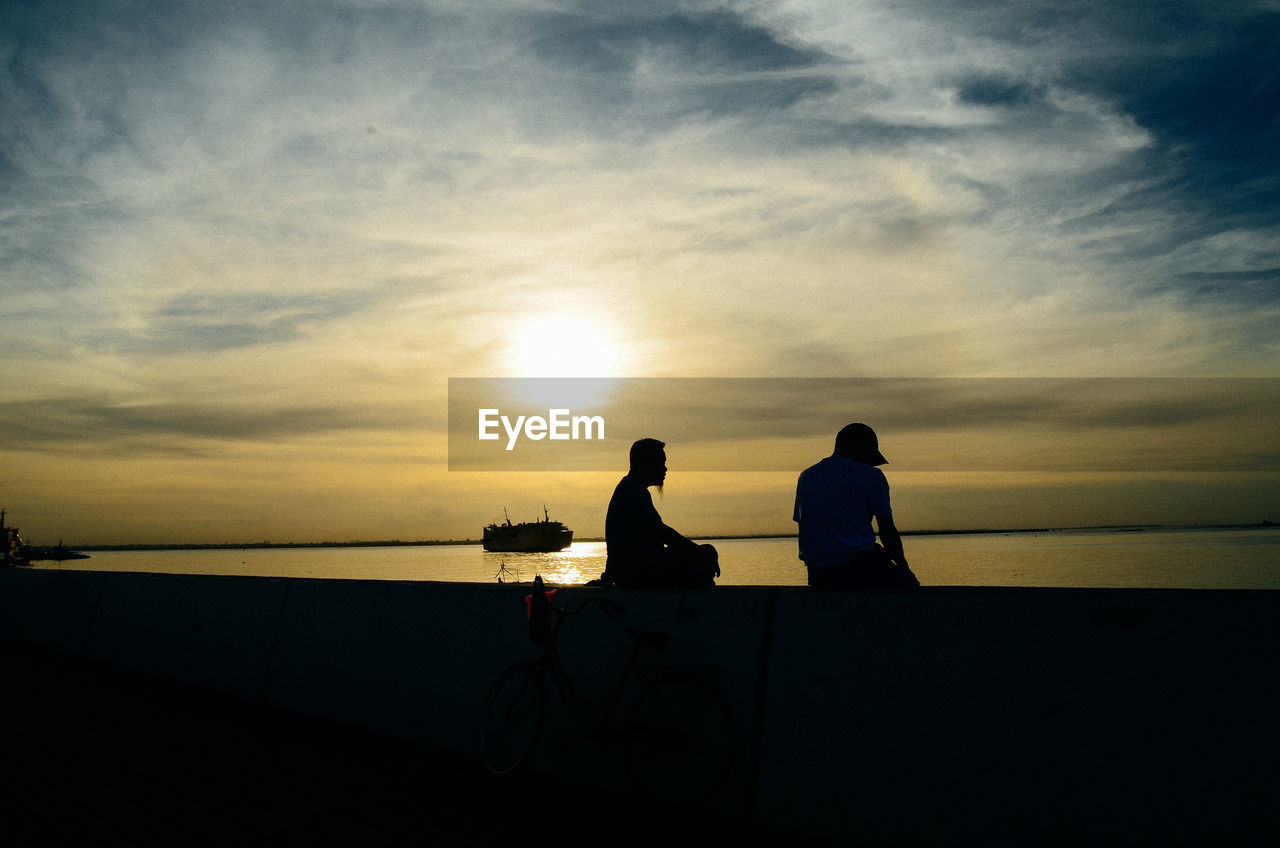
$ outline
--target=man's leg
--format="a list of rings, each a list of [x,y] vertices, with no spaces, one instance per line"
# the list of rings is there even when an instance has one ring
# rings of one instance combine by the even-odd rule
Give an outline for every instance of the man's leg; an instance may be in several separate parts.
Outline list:
[[[863,567],[867,580],[871,588],[890,589],[900,589],[915,588],[920,585],[918,580],[909,567],[894,562],[881,546],[877,545],[864,553],[855,562],[855,567]]]
[[[669,587],[693,587],[698,588],[715,586],[715,578],[718,573],[718,553],[712,544],[701,544],[690,548],[666,548],[658,560],[653,585]]]
[[[688,574],[694,586],[715,586],[715,580],[720,574],[720,568],[718,562],[718,552],[712,544],[698,544],[690,558]]]
[[[919,582],[909,568],[894,563],[881,546],[877,545],[855,555],[850,562],[809,569],[809,584],[812,588],[828,591],[868,591],[919,587]]]
[[[875,587],[873,582],[868,580],[869,573],[867,569],[860,567],[855,561],[847,562],[809,569],[809,586],[817,590],[839,592],[860,591]]]

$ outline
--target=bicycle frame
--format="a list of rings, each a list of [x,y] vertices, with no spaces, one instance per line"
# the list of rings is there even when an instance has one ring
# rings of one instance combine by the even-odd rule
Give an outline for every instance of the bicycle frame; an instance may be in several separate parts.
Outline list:
[[[654,669],[637,660],[641,650],[646,647],[660,647],[666,640],[666,634],[644,632],[626,628],[633,641],[626,661],[607,701],[598,702],[587,696],[572,682],[557,647],[560,630],[566,619],[580,614],[590,603],[596,603],[612,617],[610,607],[619,608],[602,598],[590,598],[573,611],[563,608],[553,608],[556,615],[551,634],[538,660],[553,683],[566,696],[562,699],[579,723],[594,730],[607,726],[615,717],[629,683],[641,684],[652,677]],[[600,714],[598,720],[587,715],[584,706]]]
[[[520,767],[534,751],[542,730],[548,675],[570,714],[598,747],[605,742],[611,753],[620,753],[632,782],[647,796],[669,803],[689,803],[707,796],[722,784],[732,765],[735,734],[731,708],[720,689],[707,679],[707,667],[673,666],[641,659],[644,649],[661,649],[669,635],[626,627],[633,644],[606,701],[596,701],[572,682],[557,645],[565,619],[578,615],[593,602],[613,619],[621,607],[599,596],[581,603],[576,609],[552,608],[553,622],[539,653],[508,667],[492,685],[481,721],[481,756],[494,774],[506,774]],[[573,744],[577,739],[561,739],[560,745]]]

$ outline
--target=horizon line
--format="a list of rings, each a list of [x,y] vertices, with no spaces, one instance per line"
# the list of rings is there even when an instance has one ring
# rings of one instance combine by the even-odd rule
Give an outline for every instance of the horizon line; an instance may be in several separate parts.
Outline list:
[[[111,551],[122,550],[183,550],[320,548],[335,547],[397,547],[468,545],[480,545],[482,539],[466,539],[313,541],[201,542],[130,543],[58,545],[30,545],[35,548],[51,549]],[[1212,524],[1130,524],[1041,527],[945,529],[900,530],[902,536],[975,535],[1098,531],[1258,529],[1280,526],[1268,520]],[[733,534],[692,534],[688,538],[696,540],[736,540],[796,538],[797,532],[781,533]],[[574,542],[604,542],[605,538],[593,536],[574,539]]]

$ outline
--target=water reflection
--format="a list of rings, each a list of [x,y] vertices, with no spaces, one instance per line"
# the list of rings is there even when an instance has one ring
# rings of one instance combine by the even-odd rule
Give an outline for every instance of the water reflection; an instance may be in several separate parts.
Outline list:
[[[1232,530],[1061,531],[1044,533],[914,536],[905,540],[913,568],[927,586],[1031,586],[1280,589],[1280,527]],[[35,563],[30,569],[114,571],[278,577],[495,583],[504,561],[511,579],[529,585],[537,573],[556,586],[580,585],[603,573],[606,555],[603,542],[574,542],[567,551],[541,554],[484,553],[479,544],[334,548],[93,551],[91,560]],[[712,540],[720,552],[721,586],[804,586],[807,574],[798,557],[795,538]]]
[[[575,542],[563,551],[539,553],[483,553],[484,573],[489,581],[497,582],[501,576],[503,582],[531,583],[536,575],[541,575],[546,583],[553,585],[580,585],[599,576],[605,570],[606,548],[604,542]]]

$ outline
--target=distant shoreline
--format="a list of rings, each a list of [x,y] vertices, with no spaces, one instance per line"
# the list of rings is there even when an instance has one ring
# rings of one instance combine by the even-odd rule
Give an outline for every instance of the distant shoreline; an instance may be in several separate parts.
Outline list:
[[[481,539],[445,540],[368,540],[303,542],[208,543],[119,544],[115,545],[68,545],[68,549],[84,551],[242,550],[265,549],[350,548],[381,547],[410,547],[464,545],[481,545]],[[998,535],[1039,533],[1176,531],[1181,530],[1243,530],[1275,528],[1280,525],[1267,521],[1247,524],[1200,525],[1117,525],[1052,528],[1029,528],[902,531],[903,536],[975,535]],[[796,533],[697,535],[689,538],[701,540],[738,540],[796,538]],[[604,542],[602,537],[586,537],[573,540],[581,542]]]

